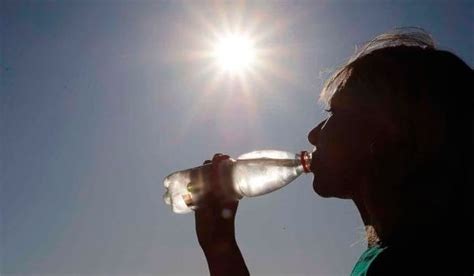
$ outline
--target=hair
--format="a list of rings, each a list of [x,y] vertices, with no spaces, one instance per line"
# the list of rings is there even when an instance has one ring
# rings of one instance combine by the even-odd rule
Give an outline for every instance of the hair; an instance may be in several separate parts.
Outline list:
[[[473,70],[457,56],[450,52],[436,49],[432,36],[420,28],[401,28],[378,36],[364,45],[341,67],[327,80],[321,92],[320,101],[329,106],[335,92],[350,92],[350,103],[355,103],[362,107],[363,112],[378,111],[388,115],[392,123],[397,125],[408,144],[411,170],[406,174],[408,184],[400,188],[404,201],[415,206],[421,201],[428,210],[432,207],[434,211],[446,218],[463,221],[463,233],[472,238],[472,208],[473,158],[473,96]]]
[[[359,49],[356,48],[356,52],[345,64],[335,71],[329,79],[325,82],[319,99],[326,104],[329,105],[331,97],[333,96],[335,92],[341,89],[351,74],[353,68],[352,67],[353,63],[368,54],[376,50],[392,47],[403,46],[410,46],[425,49],[435,49],[435,44],[430,34],[420,28],[412,27],[407,28],[398,28],[391,32],[384,33],[376,37],[368,42]]]

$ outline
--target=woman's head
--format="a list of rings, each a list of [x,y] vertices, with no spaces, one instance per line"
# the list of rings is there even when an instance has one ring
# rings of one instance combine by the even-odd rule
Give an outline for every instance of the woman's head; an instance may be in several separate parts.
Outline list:
[[[315,191],[322,196],[346,198],[363,197],[370,201],[398,200],[408,206],[424,200],[428,205],[439,205],[444,195],[468,188],[467,176],[472,162],[472,102],[470,94],[472,90],[472,69],[452,53],[435,49],[431,38],[424,31],[409,29],[379,36],[369,43],[344,66],[329,79],[322,91],[321,98],[330,108],[332,115],[309,133],[308,138],[317,148],[312,165],[316,168],[314,185]]]

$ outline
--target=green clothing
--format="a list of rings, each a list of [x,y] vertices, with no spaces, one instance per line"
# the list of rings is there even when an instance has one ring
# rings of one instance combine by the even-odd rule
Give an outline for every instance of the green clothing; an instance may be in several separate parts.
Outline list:
[[[464,243],[460,247],[458,244],[450,245],[444,245],[440,243],[429,243],[420,241],[416,242],[403,243],[399,241],[389,245],[385,244],[379,244],[365,250],[355,265],[350,276],[390,276],[413,275],[440,275],[473,276],[472,257],[472,246],[468,242]]]
[[[379,255],[387,248],[385,247],[381,247],[380,245],[376,245],[368,248],[361,256],[358,261],[355,265],[351,273],[351,276],[367,276],[368,271],[370,267],[373,262],[377,257]]]

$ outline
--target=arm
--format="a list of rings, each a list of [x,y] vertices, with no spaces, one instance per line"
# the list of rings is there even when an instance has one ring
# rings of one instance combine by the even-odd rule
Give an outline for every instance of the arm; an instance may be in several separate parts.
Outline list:
[[[224,206],[208,206],[198,209],[195,214],[196,222],[196,230],[199,243],[205,254],[211,275],[249,275],[246,265],[236,241],[235,236],[234,219],[237,208],[238,202],[233,202]]]
[[[235,238],[235,217],[238,205],[238,201],[231,201],[224,202],[215,197],[213,194],[208,194],[204,201],[205,205],[197,209],[195,213],[196,231],[199,243],[205,254],[211,275],[215,276],[224,275],[250,275]],[[212,161],[217,164],[216,159],[216,155]]]

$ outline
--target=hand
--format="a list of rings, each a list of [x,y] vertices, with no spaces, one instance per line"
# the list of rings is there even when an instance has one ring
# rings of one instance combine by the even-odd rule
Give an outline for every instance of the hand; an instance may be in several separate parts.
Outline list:
[[[235,239],[235,232],[234,221],[238,205],[238,200],[228,200],[221,196],[223,184],[230,184],[222,182],[226,179],[219,179],[219,167],[222,161],[229,159],[229,155],[215,154],[212,161],[208,160],[203,163],[206,164],[211,163],[214,177],[209,184],[211,188],[200,202],[200,207],[195,211],[196,231],[199,243],[205,254],[211,276],[248,276],[249,272],[246,266],[245,262]]]
[[[225,200],[218,196],[221,192],[224,179],[218,179],[218,173],[214,173],[215,177],[209,184],[211,187],[210,192],[206,194],[200,202],[200,207],[195,211],[196,231],[199,243],[204,251],[209,250],[218,251],[225,250],[226,247],[233,246],[235,243],[235,232],[234,221],[238,205],[238,201],[234,200]],[[212,160],[213,161],[207,160],[203,164],[207,164],[211,163],[213,172],[217,172],[222,161],[229,159],[229,155],[215,154]]]

